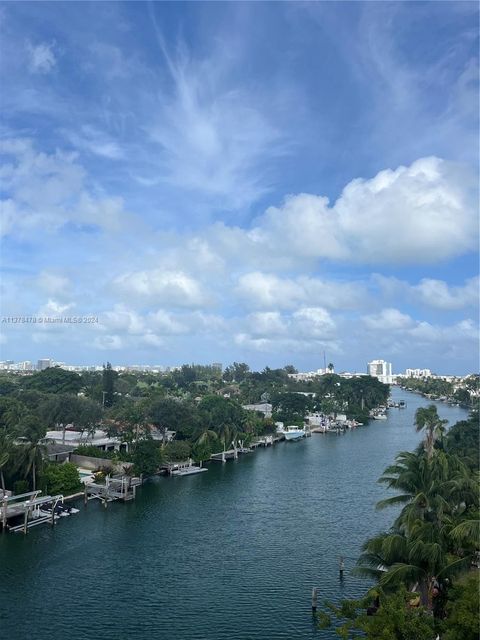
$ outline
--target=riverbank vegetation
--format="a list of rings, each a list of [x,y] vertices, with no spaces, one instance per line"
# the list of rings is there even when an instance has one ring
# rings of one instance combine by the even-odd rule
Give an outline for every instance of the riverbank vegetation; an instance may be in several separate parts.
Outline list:
[[[473,411],[468,420],[460,421],[446,433],[444,422],[439,417],[435,406],[417,409],[415,427],[424,433],[423,443],[413,452],[401,452],[378,481],[396,492],[377,504],[378,509],[397,508],[391,528],[366,541],[354,572],[375,582],[364,598],[357,601],[345,601],[337,605],[328,602],[319,616],[319,627],[324,628],[334,626],[340,638],[366,637],[381,640],[432,640],[438,633],[442,640],[477,640],[480,632],[479,599],[479,549],[480,545],[479,476],[478,462],[479,440],[478,411]]]
[[[430,377],[426,378],[402,378],[398,380],[402,387],[408,390],[419,393],[431,399],[442,399],[452,403],[457,403],[468,408],[473,407],[478,401],[480,390],[480,375],[476,374],[463,379],[461,383],[455,382]]]
[[[52,486],[66,492],[74,482],[38,481],[47,473],[53,475],[53,453],[58,453],[46,437],[48,430],[62,433],[61,444],[68,449],[70,431],[76,431],[77,453],[119,462],[132,462],[134,473],[148,475],[155,472],[163,462],[181,461],[191,458],[197,462],[209,459],[212,453],[230,448],[233,440],[246,445],[256,437],[274,431],[276,420],[291,424],[302,424],[306,413],[317,411],[334,415],[341,412],[366,424],[370,409],[387,403],[389,387],[368,376],[346,379],[332,373],[304,381],[298,381],[289,376],[297,371],[290,365],[280,369],[265,368],[262,372],[251,371],[245,363],[234,363],[223,370],[214,366],[185,365],[168,373],[117,373],[108,362],[103,371],[76,373],[56,367],[26,375],[4,374],[0,375],[0,487],[16,491]],[[122,445],[119,451],[94,450],[94,434],[99,429]],[[256,403],[270,405],[267,414],[244,407]]]

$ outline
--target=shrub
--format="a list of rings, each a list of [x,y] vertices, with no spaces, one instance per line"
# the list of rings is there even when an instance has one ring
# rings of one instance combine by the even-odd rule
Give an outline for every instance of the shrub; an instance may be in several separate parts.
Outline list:
[[[52,463],[45,466],[40,478],[39,485],[46,496],[47,494],[54,495],[61,494],[68,495],[79,491],[82,487],[77,467],[72,463],[66,463],[62,464]]]

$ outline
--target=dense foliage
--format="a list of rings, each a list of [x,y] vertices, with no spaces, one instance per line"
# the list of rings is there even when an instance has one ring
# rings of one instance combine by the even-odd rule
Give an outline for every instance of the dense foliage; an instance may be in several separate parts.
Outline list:
[[[184,365],[177,370],[163,374],[126,372],[118,374],[108,362],[101,371],[78,374],[55,367],[28,375],[0,375],[0,482],[2,487],[11,488],[18,482],[30,489],[36,487],[48,461],[47,431],[61,431],[63,443],[67,443],[66,431],[76,430],[83,445],[77,450],[84,455],[134,463],[135,471],[147,475],[156,471],[161,462],[179,461],[191,458],[198,462],[209,459],[212,453],[230,449],[233,443],[247,444],[257,436],[275,429],[274,420],[301,425],[307,412],[343,413],[366,422],[370,408],[386,403],[389,391],[387,386],[368,376],[352,379],[345,379],[332,373],[300,383],[288,376],[296,371],[292,364],[280,369],[265,368],[262,372],[251,371],[245,363],[234,363],[223,371],[215,366]],[[128,451],[104,452],[92,446],[92,437],[99,428],[124,443]],[[258,412],[246,410],[243,405],[269,401],[273,407],[273,420]]]
[[[376,508],[401,507],[390,529],[370,539],[365,543],[355,572],[375,581],[375,586],[363,601],[355,602],[344,601],[340,606],[329,605],[320,615],[320,626],[336,624],[339,636],[347,638],[356,637],[355,630],[361,629],[371,638],[431,638],[431,623],[442,635],[442,639],[478,638],[479,569],[472,569],[472,562],[477,559],[480,542],[478,478],[478,414],[473,413],[468,420],[456,424],[445,437],[444,422],[439,417],[435,406],[417,409],[415,426],[425,434],[422,445],[416,452],[400,452],[393,465],[387,468],[379,481],[394,490],[395,494],[379,502]],[[367,614],[367,607],[374,594],[377,598],[376,607]],[[411,602],[405,603],[406,591],[409,599],[416,596],[414,611]]]
[[[401,385],[406,389],[420,393],[432,399],[445,398],[452,402],[458,403],[472,408],[480,390],[480,375],[474,374],[463,380],[461,386],[456,383],[432,377],[424,378],[401,378]]]
[[[45,495],[54,495],[63,494],[64,496],[74,494],[83,488],[80,479],[77,467],[73,464],[68,462],[63,464],[47,464],[43,469],[39,479],[39,485]]]

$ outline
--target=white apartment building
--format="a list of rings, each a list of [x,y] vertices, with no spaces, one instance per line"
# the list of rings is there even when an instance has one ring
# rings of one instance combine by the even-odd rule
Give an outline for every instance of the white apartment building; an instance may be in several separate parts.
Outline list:
[[[378,378],[380,382],[387,384],[393,384],[394,380],[392,373],[392,364],[387,362],[383,360],[373,360],[367,364],[367,371],[368,375]]]
[[[427,378],[432,376],[431,370],[429,369],[406,369],[405,372],[404,376],[408,378]]]
[[[295,374],[288,374],[288,377],[296,381],[307,381],[312,380],[317,377],[332,373],[334,373],[334,368],[330,369],[327,367],[326,369],[322,368],[316,370],[316,371],[293,373]]]

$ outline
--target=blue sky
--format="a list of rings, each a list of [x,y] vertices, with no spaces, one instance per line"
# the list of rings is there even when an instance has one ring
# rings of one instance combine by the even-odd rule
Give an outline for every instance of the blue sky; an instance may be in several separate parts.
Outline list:
[[[0,14],[2,256],[2,316],[98,316],[98,323],[39,326],[1,323],[1,359],[23,360],[44,357],[80,364],[100,362],[167,364],[245,361],[257,368],[293,363],[303,371],[323,366],[323,351],[339,370],[364,370],[368,359],[386,358],[398,372],[407,367],[429,367],[439,372],[461,373],[478,369],[478,10],[475,2],[401,3],[32,3],[3,4]]]

